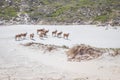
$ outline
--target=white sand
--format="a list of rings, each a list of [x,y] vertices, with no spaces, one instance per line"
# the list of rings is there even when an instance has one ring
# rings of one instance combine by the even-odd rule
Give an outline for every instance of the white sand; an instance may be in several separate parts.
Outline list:
[[[69,26],[53,26],[27,25],[14,25],[10,26],[0,26],[0,80],[42,80],[41,78],[43,78],[43,80],[118,80],[120,79],[120,56],[113,57],[109,56],[106,55],[94,60],[81,62],[67,62],[67,58],[65,54],[65,50],[61,50],[53,52],[48,54],[44,54],[41,50],[22,46],[20,45],[21,43],[34,42],[38,42],[46,44],[65,45],[71,47],[75,45],[76,44],[88,44],[92,46],[106,48],[120,48],[120,28],[116,29],[118,30],[113,29],[105,30],[105,28],[103,27],[97,27],[93,25]],[[22,32],[35,33],[35,41],[29,39],[29,36],[27,36],[27,39],[22,41],[14,41],[16,40],[14,38],[15,34],[22,33]],[[52,37],[50,32],[57,29],[58,31],[69,32],[70,34],[69,40],[66,40],[62,38]],[[44,40],[39,39],[37,33],[36,35],[36,30],[40,28],[43,28],[51,30],[50,31],[48,35],[48,38],[44,38]]]

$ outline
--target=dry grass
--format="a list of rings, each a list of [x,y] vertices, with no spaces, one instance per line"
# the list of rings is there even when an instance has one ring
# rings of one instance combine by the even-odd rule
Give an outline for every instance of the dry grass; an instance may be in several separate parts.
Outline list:
[[[66,53],[68,57],[68,60],[71,61],[77,61],[86,60],[90,60],[98,57],[103,54],[103,51],[97,48],[89,46],[90,45],[80,44],[82,45],[78,45],[73,47],[69,49]]]
[[[30,46],[34,44],[33,42],[29,43],[23,44],[20,45],[26,46]]]
[[[55,51],[59,49],[68,49],[68,47],[64,45],[62,46],[51,45],[47,44],[38,43],[32,42],[28,42],[30,43],[20,44],[27,47],[31,47],[35,49],[36,48],[44,52],[44,53],[49,52]]]
[[[69,49],[66,53],[68,57],[68,61],[78,61],[85,60],[89,60],[97,58],[103,54],[108,53],[109,53],[109,55],[114,57],[115,56],[120,55],[120,48],[99,48],[88,46],[90,45],[80,44],[82,45],[77,45]]]
[[[118,48],[114,49],[116,48],[111,48],[106,51],[110,54],[109,55],[114,57],[118,55],[120,55],[120,49]]]
[[[28,47],[29,46],[33,48],[33,49],[36,48],[42,51],[43,51],[43,53],[49,52],[53,53],[51,52],[56,51],[62,49],[66,49],[69,51],[66,51],[66,53],[68,57],[68,61],[74,61],[89,60],[94,59],[100,57],[102,54],[109,53],[109,55],[114,57],[115,56],[120,55],[120,48],[98,48],[83,44],[74,46],[75,47],[70,48],[64,45],[62,46],[51,45],[45,44],[47,45],[39,43],[29,42],[31,43],[22,44],[23,46],[27,46]]]
[[[44,53],[49,52],[51,52],[57,50],[57,47],[49,45],[46,45],[44,49]]]

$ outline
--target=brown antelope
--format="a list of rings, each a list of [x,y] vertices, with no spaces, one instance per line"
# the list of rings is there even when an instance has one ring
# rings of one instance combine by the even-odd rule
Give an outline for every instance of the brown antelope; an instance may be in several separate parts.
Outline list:
[[[61,37],[62,33],[63,32],[58,32],[57,35],[57,37]]]
[[[30,34],[30,39],[33,39],[34,37],[34,33]]]
[[[57,30],[56,30],[52,32],[52,36],[56,36],[57,32]]]
[[[39,38],[43,38],[45,34],[44,33],[40,33],[39,36]]]
[[[44,30],[42,33],[45,35],[43,36],[47,36],[47,32],[48,34],[49,30]]]
[[[17,34],[16,36],[15,34],[15,40],[20,40],[21,38],[21,34]]]
[[[69,33],[64,33],[63,36],[64,39],[68,39],[69,35]]]
[[[45,33],[48,33],[49,31],[50,30],[45,30]]]
[[[45,37],[49,31],[50,30],[43,30],[45,31],[40,31],[42,32],[38,35],[42,35],[40,36]]]
[[[23,39],[26,38],[27,32],[25,33],[21,33],[21,37],[23,37]]]
[[[37,29],[37,34],[38,34],[46,29],[43,29],[45,28],[41,29]]]
[[[39,34],[43,35],[44,38],[46,36],[46,32],[44,31]]]

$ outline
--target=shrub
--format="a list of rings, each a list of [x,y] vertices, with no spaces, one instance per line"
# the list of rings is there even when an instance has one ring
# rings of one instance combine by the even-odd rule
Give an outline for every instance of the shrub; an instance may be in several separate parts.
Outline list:
[[[45,5],[49,4],[49,1],[47,0],[43,0],[39,3],[43,3],[41,4]]]
[[[78,45],[71,48],[66,52],[68,57],[68,60],[71,59],[78,61],[83,60],[88,60],[96,58],[100,56],[101,54],[102,56],[102,51],[96,48],[89,46],[90,45],[80,44],[82,45]]]
[[[65,45],[63,45],[62,48],[69,49],[69,47]]]
[[[50,17],[56,17],[62,14],[66,11],[70,9],[70,6],[64,6],[57,9],[57,10],[51,13]]]
[[[13,17],[17,16],[17,13],[15,9],[16,8],[10,7],[7,8],[3,11],[5,11],[5,15]]]
[[[16,17],[17,16],[17,12],[15,8],[13,7],[6,7],[4,10],[0,11],[0,17],[2,17],[7,20],[11,19],[12,17]]]
[[[108,20],[109,16],[107,15],[99,15],[101,16],[96,16],[94,20],[104,22]]]

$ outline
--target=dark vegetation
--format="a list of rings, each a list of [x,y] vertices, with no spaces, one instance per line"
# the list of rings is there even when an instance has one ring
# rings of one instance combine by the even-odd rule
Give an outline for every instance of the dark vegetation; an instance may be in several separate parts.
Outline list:
[[[30,18],[29,23],[34,22],[39,24],[41,20],[43,23],[41,24],[44,24],[44,22],[47,24],[90,24],[105,23],[109,22],[111,19],[113,22],[113,24],[118,25],[120,25],[120,1],[118,0],[6,0],[0,0],[0,20],[9,20],[11,19],[16,20],[16,19],[18,16],[18,14],[28,14]]]

